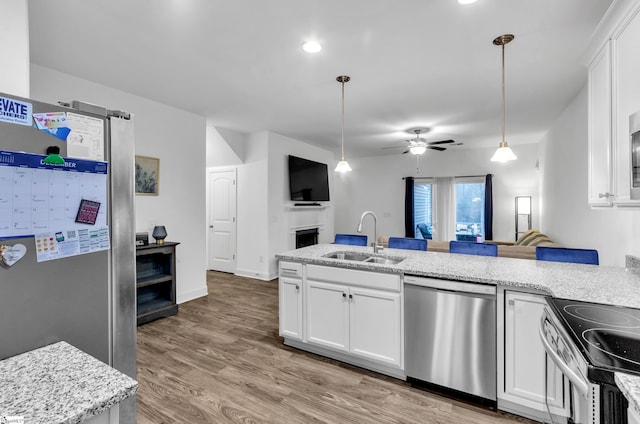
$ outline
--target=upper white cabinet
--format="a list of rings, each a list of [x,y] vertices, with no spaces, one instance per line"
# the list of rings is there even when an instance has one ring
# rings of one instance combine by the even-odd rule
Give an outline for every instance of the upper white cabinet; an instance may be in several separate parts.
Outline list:
[[[639,52],[640,42],[640,9],[636,9],[628,21],[621,27],[612,40],[613,50],[613,89],[615,125],[614,129],[615,149],[615,162],[617,166],[614,175],[614,180],[616,195],[613,202],[621,205],[629,203],[640,205],[640,201],[630,201],[631,171],[631,152],[629,128],[629,116],[634,113],[640,111],[640,56]]]
[[[610,43],[608,40],[589,66],[588,81],[588,120],[589,130],[588,147],[589,153],[588,174],[589,204],[593,206],[611,206],[613,194],[611,165],[612,143],[611,107],[612,103],[611,78],[611,52]]]
[[[629,116],[640,109],[640,56],[637,49],[640,44],[640,0],[621,0],[614,3],[601,23],[590,48],[593,54],[589,61],[588,78],[588,148],[589,156],[588,173],[589,205],[594,206],[640,206],[640,201],[630,199],[631,159],[630,153]]]

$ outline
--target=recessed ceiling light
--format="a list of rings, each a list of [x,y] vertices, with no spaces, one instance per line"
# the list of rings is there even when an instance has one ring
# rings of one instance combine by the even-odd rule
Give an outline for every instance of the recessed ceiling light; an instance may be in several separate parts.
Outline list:
[[[305,52],[310,53],[315,53],[319,52],[322,48],[322,47],[318,42],[314,41],[306,41],[308,42],[303,43],[302,47]]]
[[[466,5],[471,4],[476,2],[478,0],[458,0],[458,3],[464,5]]]

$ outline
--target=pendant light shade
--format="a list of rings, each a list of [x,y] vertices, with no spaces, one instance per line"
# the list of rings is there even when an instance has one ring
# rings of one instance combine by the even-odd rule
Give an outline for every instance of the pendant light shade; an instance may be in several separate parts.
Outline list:
[[[505,103],[505,71],[504,46],[514,39],[514,35],[510,34],[504,34],[493,40],[493,44],[496,45],[501,46],[502,50],[502,128],[502,140],[498,148],[491,159],[491,161],[504,162],[518,159],[517,157],[513,152],[506,141],[505,136],[506,107]]]
[[[342,107],[341,116],[342,120],[341,129],[341,158],[340,162],[336,165],[335,171],[343,173],[353,171],[345,159],[344,154],[344,84],[350,81],[350,77],[343,75],[344,76],[339,76],[335,79],[342,84]]]

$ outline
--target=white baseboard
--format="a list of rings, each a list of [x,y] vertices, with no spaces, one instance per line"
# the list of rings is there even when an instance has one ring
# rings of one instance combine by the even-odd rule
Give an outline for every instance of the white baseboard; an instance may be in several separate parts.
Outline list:
[[[267,273],[257,272],[254,270],[240,269],[236,269],[234,275],[262,280],[265,281],[270,281],[278,277],[277,273],[273,275]]]
[[[192,300],[202,297],[207,296],[208,292],[207,288],[205,283],[205,286],[195,290],[190,291],[185,293],[181,293],[178,297],[177,302],[179,304]]]

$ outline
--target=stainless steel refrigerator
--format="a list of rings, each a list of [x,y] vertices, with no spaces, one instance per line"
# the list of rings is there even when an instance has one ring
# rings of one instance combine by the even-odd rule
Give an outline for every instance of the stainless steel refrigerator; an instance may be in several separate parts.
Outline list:
[[[109,230],[109,246],[59,258],[42,260],[42,250],[34,235],[40,230],[33,228],[25,234],[9,234],[6,224],[0,244],[10,248],[17,260],[19,251],[16,245],[26,246],[26,254],[10,266],[0,260],[0,360],[5,358],[63,340],[134,378],[136,369],[135,342],[136,321],[134,208],[133,201],[134,157],[133,121],[127,113],[79,102],[54,105],[0,93],[0,151],[30,153],[48,158],[47,149],[51,146],[59,147],[59,156],[66,159],[78,155],[88,161],[104,161],[107,165],[106,176],[100,177],[106,187],[104,202],[98,206]],[[8,209],[15,199],[8,196],[12,182],[5,169],[5,177],[0,188],[0,220],[18,219],[18,206]],[[135,422],[135,400],[121,405],[121,422]],[[48,194],[51,201],[65,196],[63,188],[51,183]],[[53,225],[85,226],[90,229],[92,224],[81,220],[71,223],[61,222]],[[84,120],[91,124],[77,131],[73,129]],[[74,124],[59,122],[73,117]],[[11,165],[0,160],[0,168]],[[76,205],[79,217],[81,205]],[[11,152],[4,157],[12,158]],[[52,202],[51,211],[56,207]]]

